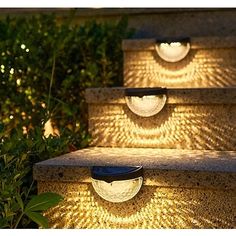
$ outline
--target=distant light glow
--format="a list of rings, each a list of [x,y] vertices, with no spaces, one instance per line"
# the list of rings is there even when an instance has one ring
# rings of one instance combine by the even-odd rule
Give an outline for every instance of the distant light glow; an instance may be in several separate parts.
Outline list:
[[[160,94],[162,95],[152,95],[140,97],[134,96],[126,96],[126,103],[130,110],[134,113],[140,116],[145,117],[149,117],[154,115],[160,112],[163,108],[166,102],[166,100],[167,98],[165,94]]]
[[[5,66],[3,65],[1,65],[1,72],[4,73],[5,72],[4,68],[5,70]]]
[[[26,45],[25,44],[21,44],[21,49],[23,49],[23,51],[26,47]]]
[[[12,115],[11,114],[9,118],[12,119],[15,117]]]
[[[10,70],[10,74],[12,74],[13,76],[14,72],[14,68],[11,68]]]
[[[26,51],[27,52],[31,51],[27,48]]]
[[[159,56],[164,60],[168,62],[176,62],[182,60],[188,53],[190,49],[190,43],[188,42],[172,42],[170,43],[159,43],[156,45],[156,49]]]
[[[21,79],[17,79],[16,82],[19,87],[21,84]]]

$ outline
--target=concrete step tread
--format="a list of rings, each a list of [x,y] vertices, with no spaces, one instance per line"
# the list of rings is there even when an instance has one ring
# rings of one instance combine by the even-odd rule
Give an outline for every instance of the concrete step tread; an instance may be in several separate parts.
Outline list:
[[[227,88],[167,88],[167,95],[168,99],[166,103],[169,104],[236,104],[236,87],[231,87]],[[92,88],[86,89],[86,93],[85,95],[87,103],[114,103],[116,104],[121,103],[125,103],[125,87],[113,87],[107,88]]]
[[[200,150],[189,150],[167,149],[143,148],[113,148],[91,147],[88,148],[69,153],[58,157],[41,162],[36,164],[36,168],[40,166],[75,167],[107,166],[142,166],[146,169],[175,170],[202,171],[219,172],[229,172],[236,173],[236,151],[222,151]]]
[[[236,187],[236,152],[232,151],[211,151],[164,149],[138,148],[111,148],[92,147],[80,150],[38,163],[34,167],[34,171],[33,175],[35,180],[48,183],[49,185],[53,182],[82,183],[91,183],[91,176],[90,167],[95,166],[137,166],[142,165],[144,168],[144,185],[151,186],[179,188],[213,189],[234,191]]]
[[[205,37],[190,37],[190,38],[191,49],[203,49],[232,48],[236,47],[236,37],[234,36],[211,36],[213,37],[207,36],[203,36]],[[122,47],[123,51],[138,51],[155,50],[156,41],[158,38],[157,36],[157,39],[153,38],[145,39],[126,39],[122,41]]]

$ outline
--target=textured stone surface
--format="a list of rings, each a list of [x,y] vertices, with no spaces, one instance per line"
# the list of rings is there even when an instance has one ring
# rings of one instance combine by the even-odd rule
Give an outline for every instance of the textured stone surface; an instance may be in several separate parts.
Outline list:
[[[236,150],[236,107],[235,102],[236,95],[235,88],[209,89],[167,89],[167,103],[161,112],[151,117],[140,117],[130,111],[125,102],[123,88],[117,88],[112,89],[106,88],[104,89],[93,89],[87,90],[86,98],[89,103],[89,130],[92,136],[92,146],[121,147],[142,147],[182,149]]]
[[[167,98],[166,104],[205,104],[207,105],[212,104],[236,104],[236,88],[167,88]],[[105,104],[126,104],[125,97],[125,87],[113,87],[111,88],[94,88],[86,89],[85,98],[86,96],[86,102],[90,104],[99,103],[102,105]]]
[[[192,37],[190,38],[191,48],[194,49],[214,49],[218,48],[220,49],[231,48],[235,48],[236,46],[236,37],[234,36],[226,36],[224,37]],[[155,50],[155,47],[157,39],[153,38],[154,39],[127,39],[122,41],[122,47],[123,51],[151,51]]]
[[[236,10],[232,8],[175,8],[119,8],[78,8],[75,17],[73,18],[75,23],[79,24],[83,24],[87,21],[92,19],[98,22],[110,21],[117,21],[123,16],[129,16],[129,20],[128,23],[130,28],[135,28],[135,33],[134,38],[146,38],[162,36],[168,37],[179,36],[221,36],[236,35],[236,27],[235,29],[236,21],[235,14]],[[61,18],[61,21],[67,19],[70,9],[66,8],[60,8],[52,9],[40,8],[34,9],[30,8],[19,8],[15,9],[11,8],[1,8],[0,11],[1,12],[0,17],[4,17],[7,15],[28,14],[26,15],[45,12],[45,13],[54,12]]]
[[[131,228],[143,228],[147,229],[170,228],[236,228],[236,194],[235,190],[227,190],[229,191],[205,189],[171,188],[151,186],[143,186],[138,194],[132,199],[126,202],[120,203],[110,203],[100,198],[94,191],[91,184],[87,183],[75,183],[43,182],[39,181],[38,186],[39,192],[51,191],[64,195],[64,201],[44,214],[49,218],[49,224],[51,228],[69,228],[94,229]]]
[[[236,172],[236,151],[221,151],[199,150],[187,150],[165,149],[143,148],[111,148],[91,147],[66,154],[61,156],[37,163],[35,167],[50,167],[48,168],[55,167],[68,167],[72,170],[78,167],[90,167],[95,165],[108,166],[137,166],[141,165],[146,169],[157,169],[180,170],[205,171]],[[43,169],[37,173],[43,176],[47,175],[46,171],[42,174]],[[82,177],[85,173],[81,173]]]
[[[91,182],[90,166],[143,166],[144,170],[144,185],[150,185],[176,187],[183,187],[228,189],[232,189],[236,188],[236,152],[230,152],[204,151],[196,150],[192,151],[188,150],[166,150],[139,148],[105,148],[93,147],[80,150],[38,163],[34,167],[34,178],[39,181],[72,182]]]
[[[88,229],[137,228],[153,229],[164,228],[236,228],[236,223],[235,219],[236,205],[236,152],[230,152],[176,150],[169,150],[122,148],[94,148],[84,149],[38,163],[34,168],[34,178],[38,181],[38,193],[50,191],[58,193],[64,196],[63,202],[44,213],[49,220],[50,228],[84,228]],[[92,187],[89,167],[93,165],[111,166],[122,165],[140,165],[144,165],[144,183],[139,193],[131,200],[121,203],[111,203],[104,200],[97,195]]]
[[[236,150],[236,106],[234,105],[186,105],[166,105],[161,112],[154,116],[146,118],[140,117],[131,112],[127,106],[121,104],[99,105],[95,104],[89,106],[89,131],[92,136],[91,146],[122,147],[145,147],[173,149],[199,149],[203,150],[207,149],[214,150]]]
[[[124,87],[142,87],[153,86],[185,88],[212,87],[225,87],[236,86],[236,69],[235,71],[236,61],[235,57],[236,49],[235,44],[236,38],[230,37],[224,38],[206,38],[206,43],[203,38],[195,39],[193,38],[192,48],[186,57],[181,61],[174,63],[170,63],[163,60],[159,57],[155,49],[154,40],[140,40],[140,43],[136,39],[132,45],[131,39],[123,43],[124,53]]]

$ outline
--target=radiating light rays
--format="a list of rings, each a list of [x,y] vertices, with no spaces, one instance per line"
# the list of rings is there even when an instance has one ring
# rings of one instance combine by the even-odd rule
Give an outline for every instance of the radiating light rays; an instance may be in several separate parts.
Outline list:
[[[233,56],[236,52],[236,50],[231,48],[232,49],[227,49],[195,50],[191,50],[185,59],[177,63],[173,63],[173,64],[165,62],[159,59],[154,51],[134,52],[125,52],[124,75],[124,85],[127,87],[146,87],[148,86],[153,87],[157,86],[166,87],[183,87],[187,88],[202,87],[227,87],[236,85],[236,61]]]
[[[102,199],[95,194],[91,185],[80,183],[61,183],[55,182],[52,184],[47,184],[41,185],[41,191],[53,191],[64,195],[66,199],[57,206],[48,210],[44,215],[49,218],[49,223],[51,228],[78,228],[83,229],[87,228],[96,229],[133,228],[143,228],[147,229],[166,228],[231,228],[235,227],[234,212],[236,212],[236,203],[232,197],[235,192],[231,191],[220,191],[200,189],[174,188],[168,188],[152,186],[146,186],[141,190],[140,195],[127,202],[117,204],[108,202]],[[66,188],[70,193],[68,197]]]
[[[112,105],[107,105],[99,106],[91,105],[90,110],[90,116],[89,120],[90,132],[93,138],[92,145],[100,146],[123,147],[144,147],[188,149],[232,150],[236,150],[236,114],[236,106],[230,105],[167,105],[160,113],[155,116],[147,118],[140,117],[132,113],[125,105],[117,104],[116,106]]]

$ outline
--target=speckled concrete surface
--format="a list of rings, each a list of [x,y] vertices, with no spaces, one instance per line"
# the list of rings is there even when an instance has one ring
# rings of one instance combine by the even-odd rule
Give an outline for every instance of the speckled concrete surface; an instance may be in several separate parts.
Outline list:
[[[143,166],[144,170],[144,185],[149,185],[174,187],[178,187],[220,189],[236,189],[236,152],[225,152],[192,150],[164,150],[140,148],[103,148],[93,147],[80,150],[38,163],[34,167],[34,178],[38,181],[73,182],[82,182],[91,183],[90,167],[95,166]]]
[[[229,150],[236,150],[236,88],[223,88],[167,89],[167,101],[165,106],[162,111],[154,116],[146,118],[140,117],[130,111],[125,102],[124,92],[124,88],[94,88],[86,90],[86,99],[89,104],[89,130],[92,137],[92,146],[121,147],[140,147],[184,149],[192,149]]]
[[[124,53],[124,87],[144,87],[148,86],[175,87],[194,88],[203,87],[227,87],[236,86],[236,61],[235,57],[236,49],[235,37],[227,37],[224,42],[224,38],[206,38],[205,43],[203,38],[193,38],[192,46],[187,56],[182,60],[176,63],[172,63],[166,62],[159,57],[155,49],[154,40],[134,40],[134,43],[130,40],[124,41],[123,45]]]
[[[236,46],[236,37],[234,36],[227,36],[221,37],[217,36],[209,37],[205,36],[207,37],[190,37],[191,47],[193,49],[210,49],[235,48]],[[158,36],[155,40],[155,38],[145,39],[126,39],[122,41],[122,50],[125,51],[142,51],[155,50],[155,45],[158,38]]]
[[[235,190],[229,190],[227,191],[221,190],[177,188],[171,188],[151,186],[143,186],[138,194],[134,198],[129,201],[117,204],[108,202],[100,198],[94,191],[91,184],[81,183],[39,182],[38,183],[39,192],[51,191],[64,195],[64,201],[44,214],[49,218],[49,224],[51,228],[69,228],[92,229],[135,228],[153,229],[166,228],[236,228],[236,194]]]
[[[34,178],[38,181],[38,193],[50,191],[58,193],[64,196],[64,201],[44,213],[49,220],[50,228],[110,229],[115,228],[143,228],[147,229],[172,228],[236,228],[236,218],[236,152],[197,151],[183,150],[168,150],[124,148],[101,148],[96,147],[80,150],[38,163],[34,167]],[[96,194],[91,185],[90,167],[94,165],[111,165],[144,165],[144,183],[139,193],[131,200],[118,204],[105,201]]]
[[[129,110],[126,104],[90,104],[89,109],[89,131],[92,137],[91,146],[118,147],[143,147],[172,149],[215,150],[236,150],[236,106],[232,104],[212,105],[166,105],[161,112],[154,116],[145,118],[138,116]]]
[[[205,105],[214,104],[236,104],[236,87],[234,88],[167,88],[167,100],[166,104],[207,104]],[[95,104],[99,103],[103,105],[104,104],[125,104],[125,87],[113,87],[111,88],[92,88],[86,89],[85,96],[87,104]],[[152,86],[147,86],[150,87]]]
[[[137,166],[141,165],[146,169],[159,169],[178,170],[201,171],[236,172],[236,151],[222,151],[200,150],[186,150],[166,149],[144,148],[112,148],[90,147],[66,154],[61,156],[37,163],[34,168],[46,168],[44,167],[52,168],[61,168],[68,167],[75,172],[77,167],[82,167],[76,175],[81,176],[87,174],[83,168],[84,167],[90,167],[95,165],[110,166]],[[42,173],[43,169],[37,172],[39,173],[37,174],[45,176],[46,172]]]

